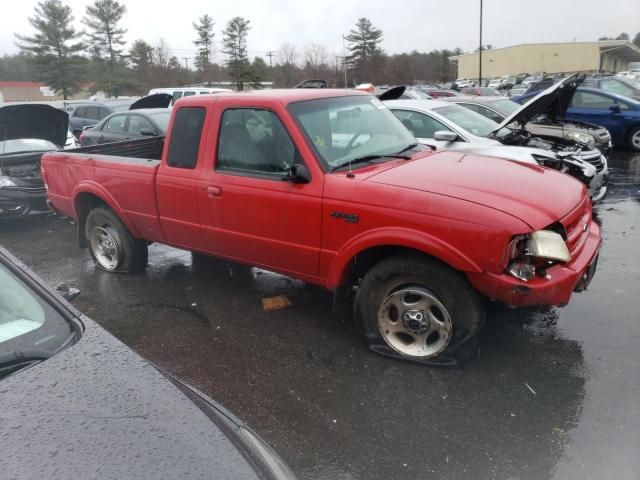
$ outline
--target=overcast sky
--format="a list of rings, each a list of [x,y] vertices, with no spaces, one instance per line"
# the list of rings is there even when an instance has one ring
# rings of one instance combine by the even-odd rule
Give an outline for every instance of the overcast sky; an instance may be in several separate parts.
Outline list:
[[[177,57],[194,57],[192,22],[206,12],[215,19],[216,45],[220,44],[221,32],[229,19],[237,15],[250,19],[252,28],[248,40],[250,57],[263,55],[286,41],[302,46],[308,42],[322,43],[339,56],[342,51],[342,34],[347,33],[359,17],[367,17],[384,32],[383,48],[390,53],[418,50],[423,51],[459,47],[466,51],[474,50],[478,44],[479,0],[377,0],[359,1],[337,0],[196,0],[155,1],[124,0],[128,10],[123,23],[128,30],[127,42],[140,38],[153,43],[164,37]],[[484,0],[484,43],[499,46],[536,42],[590,41],[602,36],[615,36],[625,31],[633,37],[640,29],[640,0]],[[0,21],[0,54],[17,52],[12,33],[32,33],[28,20],[37,2],[30,0],[3,0],[4,6]],[[62,0],[72,7],[78,28],[83,28],[79,21],[84,15],[88,0]],[[219,53],[214,60],[221,61],[223,57]]]

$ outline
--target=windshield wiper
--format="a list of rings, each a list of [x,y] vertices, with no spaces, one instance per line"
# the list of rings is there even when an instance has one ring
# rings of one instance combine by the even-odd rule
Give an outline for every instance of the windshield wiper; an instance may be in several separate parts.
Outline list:
[[[405,148],[396,153],[396,155],[398,155],[402,154],[419,146],[419,143],[412,143]]]
[[[386,154],[384,155],[380,154],[376,154],[368,155],[356,158],[333,167],[331,171],[336,171],[340,169],[344,168],[348,166],[360,163],[369,163],[373,161],[386,158],[403,159],[408,160],[413,157],[406,155],[401,155],[400,152],[397,154]]]
[[[51,353],[43,351],[35,351],[13,351],[0,354],[0,379],[26,367],[32,366],[45,360],[51,357]]]

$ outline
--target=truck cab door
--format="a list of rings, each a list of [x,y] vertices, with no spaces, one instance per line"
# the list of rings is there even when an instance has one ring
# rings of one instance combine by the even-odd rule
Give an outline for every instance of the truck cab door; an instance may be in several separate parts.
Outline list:
[[[321,239],[321,212],[324,175],[306,147],[301,135],[283,107],[280,111],[275,111],[267,104],[261,106],[258,100],[243,106],[236,98],[233,103],[221,97],[216,103],[217,114],[213,116],[218,123],[213,133],[214,137],[208,144],[215,147],[210,154],[215,158],[214,167],[202,173],[200,196],[203,215],[203,232],[208,250],[214,254],[313,281],[317,277]],[[294,180],[290,175],[292,165],[303,165],[309,173],[308,178]],[[307,159],[303,158],[302,151],[306,153]]]
[[[160,222],[167,244],[190,250],[202,251],[207,250],[201,233],[201,227],[198,194],[198,181],[204,161],[201,138],[205,129],[206,111],[205,107],[180,107],[174,111],[163,159],[156,178],[156,195]]]

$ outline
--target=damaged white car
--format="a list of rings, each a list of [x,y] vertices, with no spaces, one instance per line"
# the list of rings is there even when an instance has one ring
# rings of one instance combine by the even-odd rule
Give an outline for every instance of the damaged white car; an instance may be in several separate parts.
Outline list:
[[[384,102],[420,142],[438,150],[449,150],[462,151],[505,158],[526,163],[538,164],[552,168],[575,177],[587,185],[593,203],[598,202],[606,195],[609,173],[606,157],[594,146],[566,139],[553,139],[534,136],[523,127],[532,119],[535,118],[552,103],[561,101],[559,87],[554,85],[499,124],[479,114],[459,105],[437,100],[391,100]]]

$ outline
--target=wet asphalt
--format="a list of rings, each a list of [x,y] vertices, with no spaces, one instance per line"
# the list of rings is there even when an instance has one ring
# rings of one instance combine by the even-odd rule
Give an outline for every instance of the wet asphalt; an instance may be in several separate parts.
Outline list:
[[[150,246],[150,266],[145,274],[131,276],[108,274],[95,269],[87,251],[76,248],[75,228],[69,220],[51,215],[0,226],[0,242],[54,287],[64,283],[77,286],[81,292],[73,304],[138,353],[200,389],[232,410],[272,444],[301,479],[640,479],[640,155],[617,152],[613,156],[610,194],[596,211],[604,239],[598,270],[588,291],[574,296],[569,306],[544,310],[510,309],[491,305],[478,359],[459,369],[432,368],[379,357],[365,349],[347,315],[332,312],[332,297],[328,292],[273,273],[192,257],[190,253],[158,245]],[[284,310],[265,312],[262,298],[285,294],[294,305]]]

